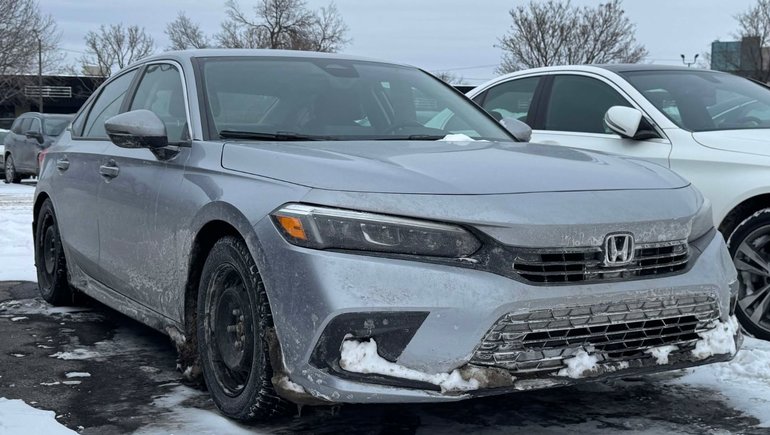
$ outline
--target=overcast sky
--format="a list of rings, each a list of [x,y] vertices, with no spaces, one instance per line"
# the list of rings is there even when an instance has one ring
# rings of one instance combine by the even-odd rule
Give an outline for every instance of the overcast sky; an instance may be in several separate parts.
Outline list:
[[[450,70],[474,84],[493,77],[495,68],[500,61],[501,51],[493,46],[510,26],[509,9],[526,2],[519,0],[336,0],[337,7],[350,29],[349,34],[352,41],[342,52],[413,64],[432,71]],[[688,56],[709,51],[711,42],[717,39],[730,40],[736,26],[733,16],[754,4],[757,0],[625,0],[624,5],[627,14],[637,27],[637,39],[650,51],[648,62],[674,64],[681,63],[680,53]],[[124,23],[142,25],[154,38],[160,51],[169,44],[164,31],[166,24],[174,19],[178,11],[182,10],[208,34],[216,33],[225,15],[222,0],[39,0],[42,10],[54,16],[63,35],[62,46],[73,64],[83,50],[83,36],[90,30],[96,30],[102,24]],[[324,0],[307,0],[308,5],[316,9],[329,3]],[[588,0],[573,0],[573,4],[594,5],[599,2]],[[239,0],[244,9],[255,1]]]

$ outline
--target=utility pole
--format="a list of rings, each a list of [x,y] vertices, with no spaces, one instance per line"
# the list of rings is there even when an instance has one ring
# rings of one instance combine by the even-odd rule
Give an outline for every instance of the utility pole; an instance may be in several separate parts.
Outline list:
[[[40,36],[38,33],[37,37],[38,47],[38,59],[39,63],[38,74],[38,111],[42,114],[44,110],[43,107],[43,90],[42,67],[42,41]]]
[[[696,63],[699,56],[699,54],[695,54],[692,62],[687,62],[684,54],[681,54],[682,61],[688,68],[695,64]]]

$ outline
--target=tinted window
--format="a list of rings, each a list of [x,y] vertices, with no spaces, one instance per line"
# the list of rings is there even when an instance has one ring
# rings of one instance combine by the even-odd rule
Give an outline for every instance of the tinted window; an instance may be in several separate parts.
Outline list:
[[[236,131],[256,132],[269,134],[284,133],[318,136],[334,140],[376,139],[396,139],[417,136],[424,138],[441,138],[451,133],[461,133],[477,139],[511,140],[505,130],[468,101],[431,76],[417,69],[373,62],[303,58],[260,59],[254,58],[232,59],[213,58],[202,61],[209,115],[213,121],[214,135]],[[435,121],[437,117],[454,118],[450,126]]]
[[[499,84],[487,90],[483,103],[484,109],[495,117],[504,118],[514,118],[523,122],[527,122],[534,94],[540,80],[539,76],[514,80]]]
[[[178,142],[189,138],[183,88],[180,74],[175,66],[168,64],[157,64],[148,66],[141,80],[129,110],[146,109],[152,111],[163,121],[166,126],[169,142]]]
[[[36,133],[42,133],[41,124],[40,120],[34,117],[31,121],[30,129],[26,131],[32,131]]]
[[[544,126],[546,130],[594,133],[613,133],[604,123],[604,115],[611,106],[630,106],[626,99],[611,87],[602,81],[589,77],[573,75],[559,75],[554,78],[552,89],[545,118]]]
[[[692,131],[770,128],[770,90],[743,78],[731,75],[702,71],[638,71],[622,73],[624,77],[667,117],[679,127]]]
[[[134,70],[117,78],[105,86],[95,101],[88,115],[82,135],[85,137],[107,137],[104,127],[104,121],[118,113],[127,91],[135,74]]]
[[[10,130],[16,134],[22,134],[21,125],[22,124],[24,119],[22,118],[17,118],[14,122]]]
[[[23,118],[20,126],[19,133],[21,134],[25,134],[29,131],[30,131],[32,123],[32,118]]]
[[[44,130],[44,134],[50,136],[57,136],[61,134],[66,128],[70,122],[70,118],[49,118],[44,120],[44,124],[43,126]]]

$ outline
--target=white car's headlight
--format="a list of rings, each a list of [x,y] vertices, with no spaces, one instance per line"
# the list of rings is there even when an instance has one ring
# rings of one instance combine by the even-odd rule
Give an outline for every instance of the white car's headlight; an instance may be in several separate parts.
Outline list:
[[[705,199],[700,209],[692,221],[691,229],[690,233],[689,240],[695,240],[703,236],[713,228],[713,215],[711,203],[708,199]]]
[[[481,244],[471,233],[459,226],[407,218],[300,204],[288,204],[272,213],[272,219],[287,241],[293,244],[314,249],[338,249],[444,257],[461,257],[471,255],[479,249]]]

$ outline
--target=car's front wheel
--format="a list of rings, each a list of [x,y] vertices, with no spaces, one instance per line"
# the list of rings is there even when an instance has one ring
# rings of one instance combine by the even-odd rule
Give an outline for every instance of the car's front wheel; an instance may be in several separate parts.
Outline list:
[[[46,199],[42,205],[36,219],[34,249],[39,291],[45,300],[54,305],[62,305],[74,302],[74,294],[67,281],[67,269],[58,226],[51,199]]]
[[[12,156],[8,155],[5,160],[5,183],[19,183],[21,179],[21,175],[17,173]]]
[[[271,313],[263,283],[255,263],[243,241],[239,238],[228,236],[219,240],[212,248],[202,270],[197,305],[197,335],[198,349],[205,382],[214,402],[226,416],[242,421],[256,421],[286,412],[288,403],[276,395],[271,379],[272,375],[267,338],[267,332],[273,326]]]
[[[728,246],[736,268],[738,272],[739,290],[736,311],[736,316],[745,330],[758,338],[770,340],[770,208],[760,211],[745,219],[737,226],[728,239]]]

